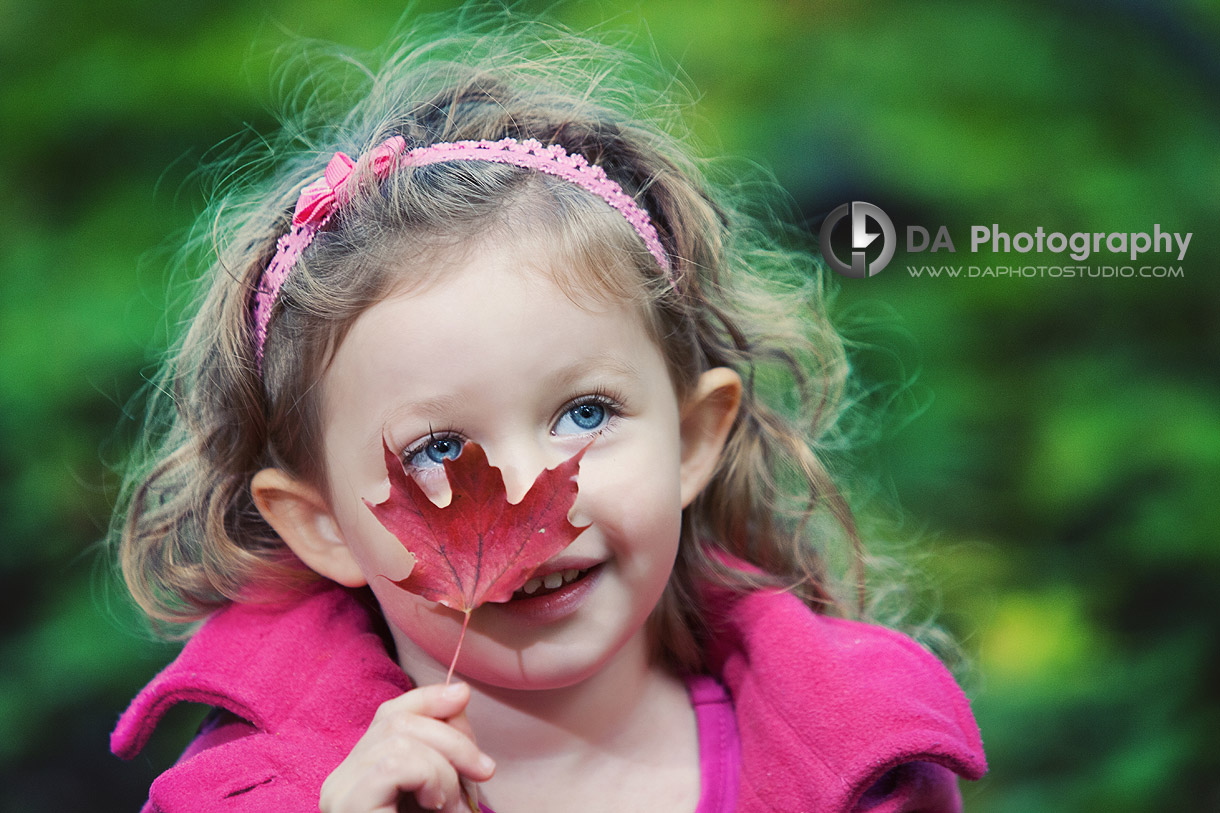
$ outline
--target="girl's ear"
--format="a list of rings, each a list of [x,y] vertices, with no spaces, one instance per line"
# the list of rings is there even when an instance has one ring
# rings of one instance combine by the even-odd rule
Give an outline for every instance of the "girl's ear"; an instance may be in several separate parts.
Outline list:
[[[326,501],[318,490],[279,469],[269,468],[258,471],[251,480],[251,491],[254,502],[263,517],[299,559],[315,572],[348,587],[362,587],[366,581],[342,536]]]
[[[705,487],[714,473],[740,405],[743,385],[738,374],[728,367],[717,367],[703,373],[682,406],[680,418],[681,446],[681,464],[680,471],[682,507],[688,506]]]

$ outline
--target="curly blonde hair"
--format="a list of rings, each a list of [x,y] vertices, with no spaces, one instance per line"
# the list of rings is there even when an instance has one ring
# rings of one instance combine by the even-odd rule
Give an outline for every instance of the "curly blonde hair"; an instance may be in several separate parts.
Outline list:
[[[781,246],[768,222],[747,216],[707,179],[706,165],[693,157],[676,119],[673,88],[663,89],[619,49],[546,26],[485,24],[473,34],[467,19],[460,37],[417,31],[377,70],[340,71],[359,63],[341,59],[332,64],[349,82],[336,94],[319,90],[256,167],[273,166],[269,176],[240,184],[214,202],[198,245],[209,254],[198,307],[151,390],[144,447],[131,467],[114,531],[126,585],[146,614],[161,624],[190,623],[233,601],[250,600],[315,580],[267,525],[252,502],[249,481],[263,467],[277,467],[321,485],[317,382],[349,327],[365,310],[448,251],[464,250],[477,235],[541,232],[575,260],[565,287],[641,304],[681,399],[706,369],[727,365],[743,377],[742,405],[711,485],[685,510],[679,556],[670,584],[650,621],[656,655],[680,669],[699,669],[706,632],[698,585],[709,580],[743,591],[764,585],[792,590],[817,611],[851,615],[862,596],[859,540],[850,509],[823,462],[842,410],[848,369],[844,345],[827,317],[827,292],[810,254]],[[630,226],[595,197],[569,183],[511,166],[468,162],[401,169],[379,184],[371,175],[311,246],[284,285],[269,326],[262,376],[255,362],[250,323],[250,296],[288,223],[296,197],[337,149],[356,154],[397,134],[413,147],[465,139],[534,138],[597,163],[650,214],[675,269],[677,285],[670,287]],[[732,567],[732,557],[751,563],[758,572]],[[415,257],[406,268],[389,258]]]

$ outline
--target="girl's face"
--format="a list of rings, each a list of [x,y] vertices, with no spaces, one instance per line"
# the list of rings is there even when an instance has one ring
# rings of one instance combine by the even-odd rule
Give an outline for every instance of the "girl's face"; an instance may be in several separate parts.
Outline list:
[[[682,511],[706,480],[690,459],[694,444],[682,440],[687,421],[661,356],[636,309],[631,305],[573,303],[537,263],[538,251],[497,247],[481,249],[422,289],[391,297],[370,308],[354,323],[322,380],[323,437],[335,541],[345,547],[360,574],[338,579],[353,586],[367,581],[376,595],[398,646],[400,663],[416,678],[446,668],[456,645],[463,615],[404,591],[380,576],[403,579],[411,566],[402,544],[379,523],[362,501],[381,502],[389,494],[381,440],[400,453],[409,471],[438,504],[449,500],[441,459],[458,454],[465,441],[477,441],[504,475],[509,501],[518,502],[542,469],[555,466],[595,439],[582,461],[571,522],[589,527],[540,571],[590,571],[551,598],[485,604],[473,613],[457,669],[472,680],[510,688],[550,688],[574,683],[593,674],[631,642],[643,646],[644,623],[667,583],[677,552]]]

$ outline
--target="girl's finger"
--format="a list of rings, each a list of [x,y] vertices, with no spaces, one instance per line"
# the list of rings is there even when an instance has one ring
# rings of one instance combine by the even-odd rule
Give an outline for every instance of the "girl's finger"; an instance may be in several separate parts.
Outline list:
[[[479,750],[472,737],[452,725],[451,720],[460,719],[468,731],[464,710],[470,698],[470,688],[463,683],[450,686],[428,686],[413,690],[380,706],[369,729],[345,760],[324,782],[319,807],[326,813],[343,813],[361,811],[393,812],[402,793],[412,797],[425,810],[468,811],[462,795],[459,774],[478,781],[490,779],[495,764]]]
[[[450,721],[441,721],[429,717],[413,716],[394,723],[395,736],[416,741],[433,749],[444,757],[459,773],[476,781],[485,781],[491,778],[495,765],[491,758],[482,752],[471,738],[454,727]]]
[[[414,792],[414,798],[419,807],[425,810],[439,810],[445,813],[470,813],[471,799],[477,807],[478,793],[478,785],[474,782],[462,779],[449,763],[435,766],[435,776]]]
[[[454,684],[450,686],[428,686],[413,690],[380,706],[369,729],[379,731],[379,738],[401,740],[404,745],[417,740],[436,749],[466,776],[477,781],[487,781],[494,770],[494,762],[477,748],[465,717],[465,706],[470,697],[469,685]],[[462,721],[465,731],[453,726],[454,719]]]
[[[415,799],[420,806],[427,810],[440,810],[446,813],[460,813],[462,800],[458,776],[452,765],[441,755],[434,751],[430,751],[425,764],[421,764],[421,769],[427,772],[427,777],[423,783],[412,788],[400,787],[403,792],[414,790]]]
[[[477,742],[472,728],[469,722],[465,707],[461,712],[444,720],[450,725],[470,738],[472,742]]]
[[[382,704],[374,717],[375,722],[379,717],[403,714],[428,716],[437,719],[447,719],[462,713],[470,699],[470,687],[464,683],[455,683],[448,686],[437,684],[416,688]]]
[[[325,813],[392,813],[397,810],[399,798],[404,794],[413,796],[420,806],[427,810],[442,810],[452,800],[461,796],[460,785],[456,771],[445,757],[429,747],[417,743],[407,750],[391,748],[380,756],[346,772],[333,774],[324,782],[319,800],[319,809]]]

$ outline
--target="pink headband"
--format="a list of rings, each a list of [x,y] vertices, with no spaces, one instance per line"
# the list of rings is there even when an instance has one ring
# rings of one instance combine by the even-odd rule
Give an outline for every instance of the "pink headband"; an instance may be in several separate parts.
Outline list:
[[[667,255],[649,215],[599,166],[589,164],[584,155],[567,153],[559,144],[544,146],[534,139],[518,140],[443,142],[405,152],[407,142],[400,136],[393,136],[361,157],[359,161],[369,163],[376,178],[384,179],[398,166],[420,166],[449,161],[480,161],[507,164],[530,169],[567,180],[600,197],[623,216],[645,243],[672,286],[675,282]],[[300,194],[289,231],[278,240],[276,253],[261,276],[253,305],[253,326],[256,363],[261,367],[268,323],[282,284],[302,254],[337,209],[347,203],[353,192],[352,173],[357,163],[344,153],[337,151],[326,167],[323,177],[305,187]]]

